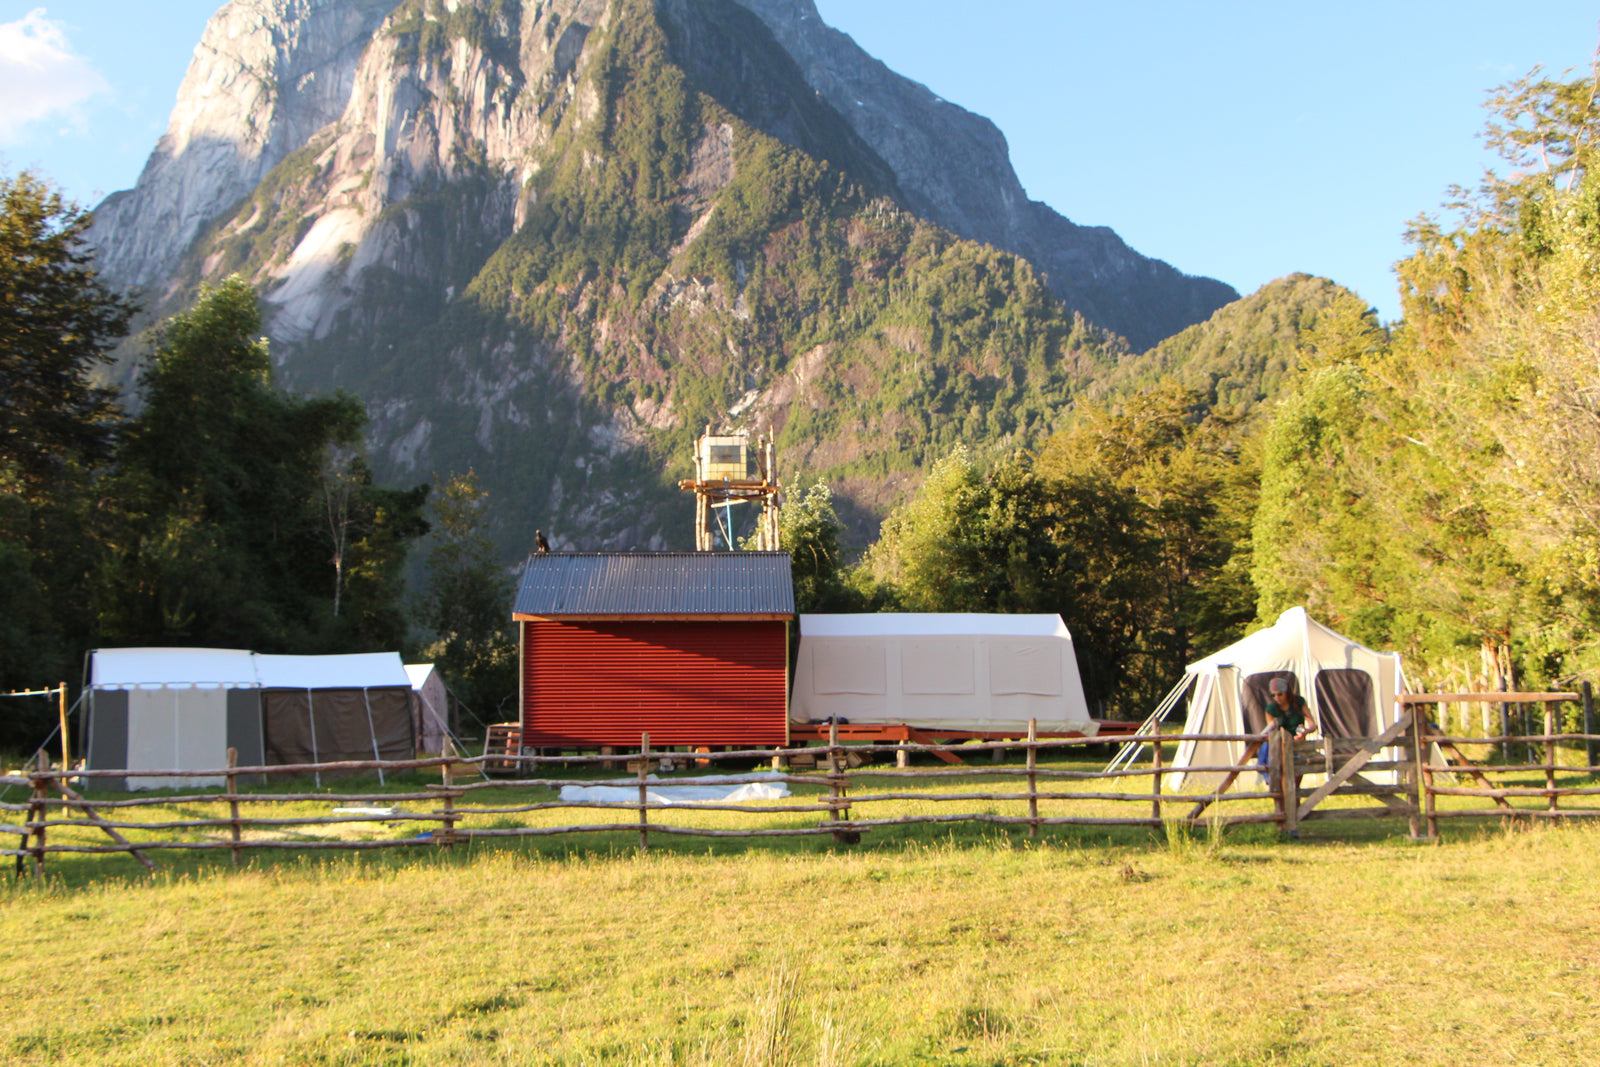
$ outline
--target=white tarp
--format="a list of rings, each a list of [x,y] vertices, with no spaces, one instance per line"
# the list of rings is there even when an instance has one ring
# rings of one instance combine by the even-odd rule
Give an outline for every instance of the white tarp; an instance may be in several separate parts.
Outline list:
[[[244,650],[197,648],[115,648],[94,650],[91,655],[91,685],[95,688],[292,688],[297,689],[411,687],[411,680],[397,652],[311,656],[259,654]]]
[[[253,688],[258,686],[253,653],[243,650],[201,648],[115,648],[95,650],[91,655],[91,685],[96,688],[119,689],[178,687],[207,688]]]
[[[307,656],[255,654],[255,664],[260,687],[273,689],[351,689],[397,687],[411,688],[411,682],[398,652]]]
[[[886,613],[846,615],[801,614],[800,639],[789,714],[795,723],[840,722],[876,724],[903,724],[920,729],[1024,735],[1032,718],[1041,732],[1094,734],[1096,729],[1085,700],[1070,633],[1059,616],[1046,614]]]
[[[783,781],[734,783],[720,782],[716,779],[686,780],[663,783],[653,774],[647,777],[646,802],[668,805],[692,805],[698,803],[743,803],[784,798],[791,794]],[[617,779],[606,783],[589,786],[562,786],[559,799],[569,802],[636,803],[640,800],[637,779]]]
[[[142,687],[128,691],[127,724],[128,741],[126,767],[129,771],[195,768],[215,769],[227,766],[227,700],[222,688],[166,687],[158,689]],[[203,788],[224,785],[223,776],[196,776],[187,778],[128,776],[126,789],[167,788]]]
[[[1212,655],[1187,666],[1186,672],[1192,692],[1184,734],[1247,734],[1264,728],[1263,708],[1270,679],[1276,675],[1290,679],[1295,692],[1307,699],[1317,736],[1326,740],[1376,735],[1395,722],[1397,696],[1406,690],[1399,654],[1374,651],[1309,618],[1303,606],[1284,611],[1274,625],[1254,633]],[[1179,746],[1174,766],[1233,766],[1243,758],[1247,741],[1184,741]],[[1216,788],[1224,772],[1196,772],[1170,777],[1173,787]],[[1393,781],[1392,772],[1375,772],[1366,776],[1375,781]],[[1375,758],[1385,761],[1398,758],[1398,750],[1389,749]],[[1254,787],[1243,775],[1244,786]]]

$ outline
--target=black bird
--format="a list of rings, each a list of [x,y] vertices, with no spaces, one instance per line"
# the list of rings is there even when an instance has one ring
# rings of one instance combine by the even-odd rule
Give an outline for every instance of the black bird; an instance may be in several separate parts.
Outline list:
[[[536,548],[539,553],[548,553],[550,550],[549,542],[540,530],[536,530]]]

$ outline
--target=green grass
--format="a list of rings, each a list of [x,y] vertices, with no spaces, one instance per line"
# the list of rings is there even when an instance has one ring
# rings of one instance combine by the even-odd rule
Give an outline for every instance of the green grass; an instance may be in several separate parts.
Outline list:
[[[257,854],[235,872],[222,854],[159,853],[163,873],[146,878],[127,857],[52,857],[46,880],[9,879],[0,894],[0,988],[7,989],[0,1057],[7,1064],[1147,1064],[1589,1064],[1600,980],[1593,929],[1593,887],[1600,882],[1600,827],[1449,823],[1439,844],[1406,841],[1404,820],[1311,822],[1297,843],[1259,825],[1222,831],[1048,829],[1037,844],[1020,832],[979,825],[876,831],[854,849],[811,838],[750,843],[656,838],[643,856],[629,834],[463,844],[451,849],[332,855]]]

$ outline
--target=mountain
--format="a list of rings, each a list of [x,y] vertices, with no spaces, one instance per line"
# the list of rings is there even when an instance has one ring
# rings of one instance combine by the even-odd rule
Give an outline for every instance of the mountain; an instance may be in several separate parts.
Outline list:
[[[1125,359],[1086,389],[1086,394],[1097,399],[1148,387],[1165,378],[1196,392],[1205,408],[1238,418],[1249,417],[1293,385],[1304,354],[1342,319],[1377,322],[1366,305],[1354,292],[1326,278],[1296,272],[1268,283],[1254,292],[1217,310],[1210,318],[1185,329],[1138,356]]]
[[[474,468],[493,496],[502,545],[515,554],[539,524],[559,547],[656,547],[687,542],[690,511],[673,481],[687,470],[690,439],[708,421],[774,431],[783,469],[829,476],[860,531],[915,482],[922,464],[959,442],[993,450],[1036,440],[1057,422],[1076,391],[1129,355],[1121,334],[1156,340],[1232,299],[1231,289],[1137,256],[1105,229],[1077,227],[1023,196],[995,128],[882,67],[821,21],[804,0],[233,0],[209,24],[165,134],[134,190],[107,198],[91,232],[108,283],[142,288],[152,317],[183,308],[209,280],[240,272],[263,292],[279,382],[300,391],[347,388],[367,401],[376,470],[395,482]]]

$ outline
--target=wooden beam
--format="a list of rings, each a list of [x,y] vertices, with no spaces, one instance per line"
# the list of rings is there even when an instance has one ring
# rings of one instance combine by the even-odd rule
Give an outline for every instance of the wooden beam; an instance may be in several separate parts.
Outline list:
[[[1405,693],[1395,699],[1402,704],[1491,703],[1527,703],[1551,701],[1575,701],[1581,699],[1581,695],[1574,692],[1488,692],[1483,693],[1425,694]]]
[[[1303,821],[1312,809],[1341,785],[1355,776],[1368,761],[1384,748],[1388,747],[1412,726],[1412,714],[1406,711],[1397,721],[1381,734],[1367,741],[1340,770],[1302,802],[1297,813],[1299,819]]]
[[[1226,775],[1221,784],[1214,790],[1212,795],[1198,802],[1185,818],[1191,821],[1199,817],[1214,800],[1219,798],[1231,786],[1241,773],[1245,773],[1253,768],[1261,744],[1266,743],[1262,738],[1246,744],[1244,759]]]

